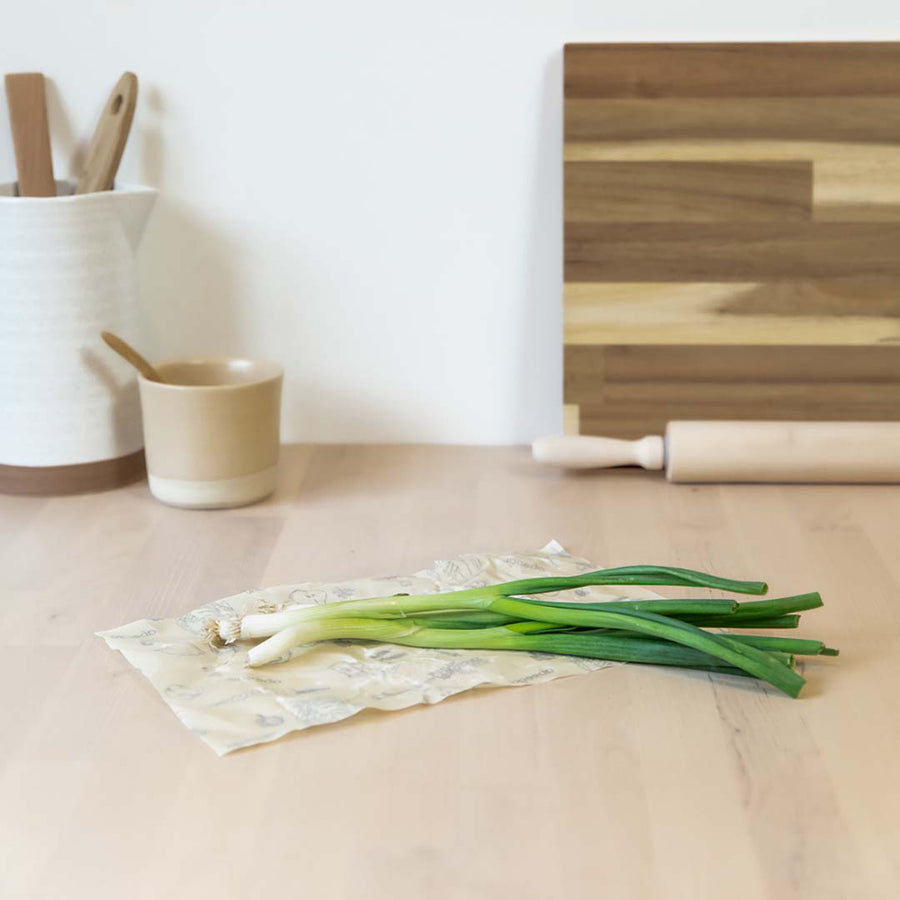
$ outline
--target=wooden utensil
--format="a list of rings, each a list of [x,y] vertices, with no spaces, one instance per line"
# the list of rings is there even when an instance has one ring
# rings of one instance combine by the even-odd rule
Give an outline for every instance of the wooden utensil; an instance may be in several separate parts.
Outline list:
[[[140,353],[124,340],[113,333],[103,331],[100,336],[108,346],[139,371],[142,376],[149,381],[161,383],[166,383],[158,372]]]
[[[842,483],[900,483],[900,422],[787,422],[765,421],[678,421],[668,423],[665,436],[648,436],[636,441],[587,436],[565,436],[540,438],[532,444],[535,461],[576,469],[602,468],[637,465],[652,470],[664,469],[669,482]]]
[[[94,134],[84,170],[78,182],[75,194],[111,190],[130,131],[136,105],[138,85],[137,77],[132,72],[125,72],[118,81],[107,103]]]
[[[5,83],[11,128],[15,151],[19,196],[40,197],[56,196],[46,104],[44,77],[41,73],[18,73],[5,75]]]

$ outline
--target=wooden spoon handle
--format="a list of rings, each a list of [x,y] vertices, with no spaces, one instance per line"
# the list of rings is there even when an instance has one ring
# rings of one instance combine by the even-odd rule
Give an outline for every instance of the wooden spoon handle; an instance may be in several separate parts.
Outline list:
[[[44,76],[39,73],[19,73],[5,75],[5,85],[16,160],[19,196],[44,197],[56,196],[46,104]]]
[[[107,103],[94,134],[83,173],[79,179],[75,193],[80,194],[109,190],[113,188],[115,178],[130,130],[136,105],[138,84],[137,77],[132,73],[126,71],[118,81]]]
[[[125,341],[113,333],[103,331],[100,335],[107,345],[139,371],[146,380],[155,382],[164,383],[164,380],[157,371],[141,354]]]

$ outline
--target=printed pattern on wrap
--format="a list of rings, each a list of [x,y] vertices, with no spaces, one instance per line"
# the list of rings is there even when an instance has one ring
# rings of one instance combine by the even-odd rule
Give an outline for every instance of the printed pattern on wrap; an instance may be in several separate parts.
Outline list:
[[[249,643],[235,643],[216,651],[204,639],[208,619],[398,593],[433,593],[486,585],[519,578],[575,574],[600,568],[586,560],[568,555],[555,540],[534,554],[471,554],[435,562],[430,568],[409,576],[362,579],[335,584],[307,583],[252,590],[211,603],[173,619],[141,620],[98,634],[148,678],[180,720],[219,754],[277,739],[289,732],[343,720],[366,708],[396,710],[422,703],[434,703],[475,687],[527,685],[604,668],[615,663],[540,653],[478,650],[433,650],[370,642],[334,641],[296,647],[287,662],[254,669],[244,666]],[[587,588],[546,596],[578,601],[658,597],[645,588],[617,586],[613,588]]]

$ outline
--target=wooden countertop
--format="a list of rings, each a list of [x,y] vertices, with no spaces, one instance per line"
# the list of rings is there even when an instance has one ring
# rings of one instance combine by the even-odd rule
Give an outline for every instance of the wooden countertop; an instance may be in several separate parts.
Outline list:
[[[0,896],[19,898],[279,897],[329,898],[666,898],[897,898],[900,889],[900,487],[679,486],[638,471],[569,476],[533,466],[523,448],[359,447],[286,447],[279,495],[262,504],[228,512],[182,512],[154,502],[143,484],[104,494],[53,499],[0,497]],[[696,567],[736,577],[767,578],[776,594],[821,589],[827,606],[805,617],[802,632],[841,647],[840,658],[806,664],[807,694],[796,702],[748,683],[659,668],[626,666],[532,687],[470,692],[437,705],[393,713],[369,713],[219,759],[179,723],[148,682],[92,633],[142,617],[168,616],[251,586],[415,571],[437,558],[474,550],[531,550],[551,538],[605,566],[642,562]]]

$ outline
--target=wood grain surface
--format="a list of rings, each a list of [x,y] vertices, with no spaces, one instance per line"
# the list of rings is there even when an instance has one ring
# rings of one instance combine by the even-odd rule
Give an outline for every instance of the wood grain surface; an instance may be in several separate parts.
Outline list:
[[[783,97],[900,96],[900,71],[897,66],[897,43],[890,42],[744,43],[682,43],[568,44],[565,49],[565,94],[567,98],[750,97]]]
[[[120,77],[107,101],[95,130],[83,169],[75,190],[76,195],[113,189],[116,175],[129,135],[136,107],[138,90],[138,79],[132,72],[126,72]]]
[[[900,893],[900,651],[900,566],[895,537],[900,487],[673,486],[652,473],[620,471],[569,476],[533,465],[526,448],[285,447],[278,494],[257,506],[224,512],[194,512],[163,507],[139,484],[106,494],[61,498],[0,497],[0,883],[2,897],[133,900],[291,896],[333,900],[507,900],[602,896],[621,900],[728,897],[734,900],[895,899]],[[806,662],[807,694],[796,702],[751,682],[660,668],[625,666],[536,686],[471,692],[430,707],[359,716],[219,759],[180,724],[146,680],[92,632],[143,617],[171,616],[249,587],[416,571],[432,561],[472,550],[530,550],[553,538],[600,564],[656,563],[698,567],[741,578],[767,577],[777,595],[820,589],[827,605],[804,618],[804,631],[841,648],[840,658]]]
[[[634,282],[628,283],[572,282],[565,286],[566,317],[564,338],[567,346],[582,344],[701,344],[722,345],[732,343],[738,330],[742,345],[770,345],[774,338],[782,345],[797,345],[789,354],[802,354],[801,345],[877,346],[877,355],[884,372],[897,376],[897,356],[890,344],[900,342],[900,286],[895,278],[874,276],[795,281],[698,283],[684,282]]]
[[[565,349],[565,394],[569,403],[578,409],[579,432],[570,427],[570,433],[602,434],[617,437],[664,433],[666,422],[681,419],[735,419],[745,410],[748,419],[845,421],[850,420],[886,421],[895,419],[900,405],[900,383],[897,378],[896,357],[893,347],[764,345],[748,346],[634,344],[630,345],[573,345]]]
[[[123,486],[146,476],[145,451],[140,450],[131,454],[99,462],[57,466],[17,466],[0,464],[0,493],[27,495],[41,495],[54,496],[106,490]]]
[[[582,432],[637,437],[647,423],[656,429],[675,417],[896,419],[900,414],[900,132],[900,43],[814,43],[806,44],[697,44],[567,45],[565,56],[565,402]],[[665,372],[657,372],[638,393],[604,381],[601,363],[606,349],[632,345],[658,347],[657,360],[669,360],[668,347],[693,349],[695,372],[706,374],[677,396]],[[840,348],[878,347],[878,374],[866,380],[840,378]],[[741,357],[746,380],[715,380],[717,347],[752,350]],[[795,361],[789,387],[755,390],[774,381],[763,369],[777,354]],[[593,376],[585,382],[584,365],[589,358]],[[804,345],[815,352],[797,356]]]
[[[710,222],[738,220],[743,221],[809,221],[812,207],[812,165],[807,162],[769,161],[738,163],[715,162],[566,162],[565,167],[565,205],[567,222]]]
[[[830,222],[824,223],[726,222],[708,223],[682,222],[572,223],[566,225],[566,255],[565,276],[567,281],[632,282],[665,281],[708,282],[762,280],[771,281],[846,278],[856,275],[894,277],[900,286],[900,223],[869,223],[856,221],[848,223]],[[849,302],[846,312],[854,313],[860,304]],[[735,329],[735,343],[741,343],[740,329]]]
[[[47,113],[44,75],[40,73],[14,73],[5,75],[5,86],[8,104],[8,110],[16,161],[18,195],[25,197],[56,197],[56,188],[53,171],[51,144]]]
[[[900,139],[900,97],[805,97],[801,100],[791,98],[727,97],[707,97],[612,100],[577,99],[567,100],[565,108],[565,140],[580,141],[671,140],[754,140],[846,142],[877,144],[896,144]]]

